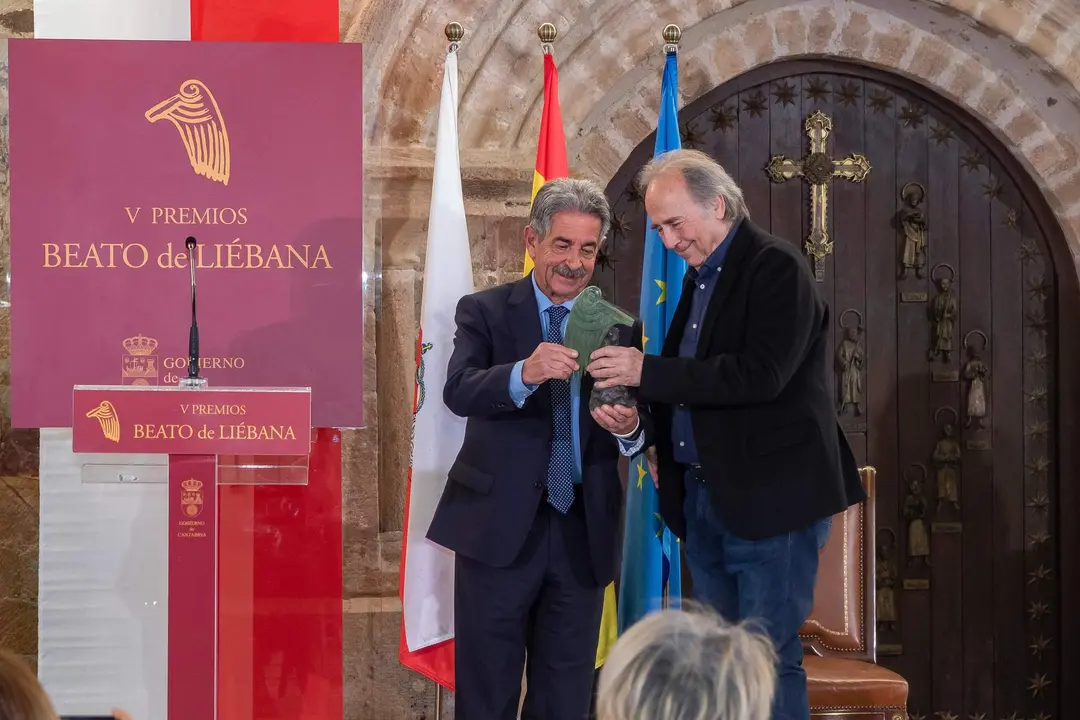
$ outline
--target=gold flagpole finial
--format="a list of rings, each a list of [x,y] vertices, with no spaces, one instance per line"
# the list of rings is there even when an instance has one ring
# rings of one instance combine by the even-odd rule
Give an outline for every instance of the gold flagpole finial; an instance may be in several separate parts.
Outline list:
[[[677,51],[681,38],[682,32],[680,27],[674,24],[669,24],[662,30],[662,35],[664,42],[664,49],[665,53],[672,53]]]
[[[537,33],[542,45],[542,49],[545,54],[549,54],[553,52],[553,43],[557,36],[557,29],[555,25],[549,22],[545,22],[539,26]]]
[[[464,31],[463,26],[459,23],[454,21],[447,24],[444,29],[445,36],[450,44],[450,50],[456,50],[458,45],[464,36]]]

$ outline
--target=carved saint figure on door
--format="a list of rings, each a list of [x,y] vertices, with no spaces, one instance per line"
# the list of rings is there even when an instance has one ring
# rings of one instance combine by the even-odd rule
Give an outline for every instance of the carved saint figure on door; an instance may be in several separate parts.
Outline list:
[[[925,196],[925,190],[917,183],[909,183],[902,189],[902,196],[906,207],[901,210],[901,224],[904,235],[901,258],[901,279],[906,279],[910,270],[914,270],[916,277],[922,279],[925,275],[927,231],[926,219],[920,207]]]
[[[896,549],[895,536],[889,528],[883,528],[879,535],[877,546],[877,556],[876,573],[877,589],[876,598],[877,620],[880,627],[884,629],[894,629],[897,621],[897,615],[895,597],[895,587],[898,575],[894,554]]]
[[[865,361],[865,354],[859,338],[861,327],[861,317],[857,311],[849,309],[842,313],[839,322],[844,331],[844,338],[837,347],[835,361],[837,371],[840,375],[838,413],[842,415],[848,406],[853,406],[855,416],[863,415],[863,392],[862,372]],[[858,325],[844,327],[844,318],[849,313],[855,314]]]
[[[952,268],[944,264],[940,264],[934,268],[931,276],[937,283],[939,290],[938,294],[929,305],[929,311],[933,329],[932,335],[933,343],[927,358],[932,361],[939,357],[943,362],[948,363],[953,349],[954,329],[958,308],[958,303],[955,295],[952,290]],[[938,271],[941,267],[950,270],[950,277],[936,278]]]
[[[988,402],[987,397],[987,382],[990,372],[988,367],[982,358],[982,353],[985,349],[988,341],[985,334],[978,330],[973,330],[964,338],[969,360],[964,364],[963,377],[969,382],[966,407],[966,418],[965,427],[971,427],[973,423],[980,429],[985,428]],[[977,334],[983,338],[983,344],[981,350],[976,344],[969,342],[971,336]]]
[[[935,414],[935,426],[938,421],[938,415],[943,411],[951,412],[953,416],[953,422],[947,422],[942,429],[943,436],[937,441],[932,457],[932,461],[936,469],[937,493],[937,506],[939,511],[944,504],[950,504],[956,509],[960,508],[958,495],[959,475],[959,467],[961,460],[961,450],[959,442],[953,437],[956,418],[955,410],[948,407],[941,407]]]
[[[930,553],[929,538],[925,518],[927,511],[927,502],[922,493],[923,480],[926,476],[926,470],[921,464],[912,464],[903,474],[908,481],[909,493],[905,498],[903,508],[903,514],[908,523],[907,543],[908,547],[908,565],[916,563],[920,559],[928,566]],[[913,468],[921,474],[922,479],[917,475],[907,476]]]

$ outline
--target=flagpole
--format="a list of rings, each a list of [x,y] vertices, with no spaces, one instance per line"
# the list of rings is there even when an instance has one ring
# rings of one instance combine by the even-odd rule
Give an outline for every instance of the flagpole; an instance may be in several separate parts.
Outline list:
[[[456,53],[464,34],[464,30],[462,25],[456,21],[452,21],[445,26],[444,31],[445,36],[448,42],[447,54]],[[435,683],[436,695],[434,713],[435,720],[441,720],[442,716],[442,688],[439,683]]]
[[[458,51],[460,43],[464,35],[464,29],[462,25],[456,21],[452,21],[445,26],[444,31],[445,36],[448,42],[447,51],[447,56],[454,54]],[[436,695],[435,699],[434,716],[435,720],[441,720],[442,716],[442,685],[436,681],[435,685]]]
[[[553,44],[557,36],[557,28],[553,23],[545,22],[539,26],[537,34],[541,42],[542,53],[546,55],[553,54]]]
[[[682,32],[680,26],[673,24],[669,24],[662,30],[662,35],[664,42],[663,48],[665,55],[670,54],[674,54],[678,52],[678,48],[681,41],[681,36]]]
[[[455,21],[447,24],[444,29],[444,32],[449,44],[447,49],[447,53],[456,52],[463,37],[464,33],[463,25]]]
[[[664,41],[664,57],[671,55],[678,55],[678,46],[683,37],[683,29],[676,24],[665,25],[661,36]],[[669,575],[669,582],[664,586],[660,598],[661,608],[671,608],[671,595],[670,590],[672,583]],[[680,607],[683,594],[681,587],[683,583],[679,582],[678,607]],[[672,547],[670,553],[681,553],[681,547]],[[679,573],[683,568],[683,563],[679,560]],[[667,277],[667,282],[672,282],[671,277]],[[665,269],[664,274],[667,274]]]

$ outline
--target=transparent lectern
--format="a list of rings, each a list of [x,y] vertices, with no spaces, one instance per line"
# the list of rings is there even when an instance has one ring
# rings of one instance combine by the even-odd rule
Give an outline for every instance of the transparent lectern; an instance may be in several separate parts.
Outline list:
[[[167,483],[167,526],[143,531],[167,533],[167,655],[163,720],[341,717],[341,573],[340,526],[328,528],[309,513],[315,506],[305,502],[311,473],[335,459],[340,483],[340,432],[311,429],[311,388],[224,388],[125,385],[74,387],[71,449],[81,458],[83,483]],[[145,466],[120,465],[110,458],[119,454],[149,458]]]

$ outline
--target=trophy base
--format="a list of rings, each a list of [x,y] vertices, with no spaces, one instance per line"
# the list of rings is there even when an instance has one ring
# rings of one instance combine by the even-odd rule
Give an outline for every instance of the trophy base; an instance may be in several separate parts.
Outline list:
[[[589,398],[589,404],[590,412],[604,405],[619,405],[631,408],[636,407],[636,399],[635,394],[632,389],[625,386],[619,385],[601,389],[594,386]]]
[[[186,377],[180,379],[178,385],[182,388],[203,389],[208,386],[208,382],[206,378],[199,377],[193,378]]]

